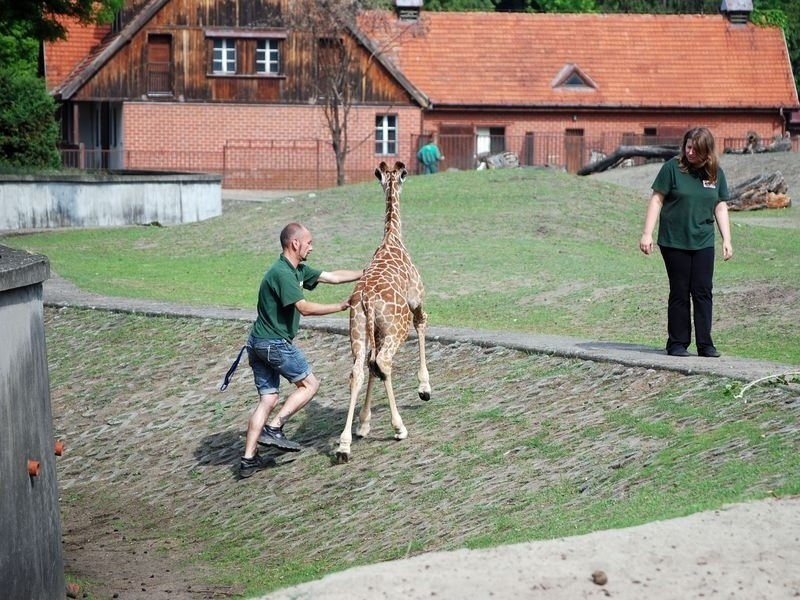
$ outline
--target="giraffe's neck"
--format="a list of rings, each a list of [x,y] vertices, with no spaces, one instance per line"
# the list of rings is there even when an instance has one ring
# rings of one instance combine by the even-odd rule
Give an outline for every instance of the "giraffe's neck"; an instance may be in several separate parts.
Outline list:
[[[401,223],[399,205],[399,195],[391,183],[387,190],[386,197],[386,213],[384,233],[384,241],[395,238],[399,241],[402,241],[401,230]]]

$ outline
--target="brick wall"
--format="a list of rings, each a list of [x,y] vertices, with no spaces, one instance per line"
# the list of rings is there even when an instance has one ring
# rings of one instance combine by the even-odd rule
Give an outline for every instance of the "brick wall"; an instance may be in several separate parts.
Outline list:
[[[617,136],[623,133],[643,134],[645,128],[670,129],[675,128],[684,130],[701,124],[709,127],[718,140],[725,138],[744,138],[750,130],[757,131],[765,140],[783,132],[783,123],[776,113],[760,116],[753,113],[722,113],[711,116],[707,111],[694,113],[687,111],[671,114],[657,112],[628,114],[579,111],[573,113],[555,112],[546,113],[490,114],[465,111],[461,113],[426,114],[422,133],[437,132],[441,124],[473,124],[477,127],[505,127],[507,136],[521,136],[528,132],[562,134],[568,129],[582,129],[586,138],[599,138],[609,134]]]
[[[198,170],[225,174],[225,187],[267,189],[308,189],[336,185],[335,157],[329,143],[330,133],[322,110],[319,106],[167,103],[134,102],[125,104],[123,110],[124,149],[127,169],[151,169]],[[349,183],[369,179],[380,161],[411,160],[413,153],[410,147],[411,134],[419,131],[419,110],[412,107],[369,106],[352,108],[349,119],[349,145],[352,149],[346,160]],[[375,154],[375,116],[384,114],[397,115],[399,133],[397,153],[389,156]]]
[[[317,189],[336,185],[336,166],[327,124],[321,106],[220,104],[169,102],[128,102],[123,107],[123,143],[126,168],[209,172],[223,174],[225,188],[276,189]],[[766,142],[782,132],[783,122],[775,115],[687,112],[673,114],[606,112],[512,113],[456,112],[425,114],[415,107],[355,106],[350,115],[349,144],[351,150],[346,160],[347,183],[370,180],[379,161],[403,160],[413,172],[417,168],[415,156],[420,134],[438,132],[442,125],[466,125],[468,132],[477,127],[496,127],[504,130],[505,149],[518,153],[524,164],[558,166],[573,171],[603,153],[611,153],[621,144],[659,142],[642,138],[646,130],[655,129],[661,138],[666,132],[673,138],[695,124],[708,125],[717,139],[719,153],[730,143],[736,148],[749,131],[756,131]],[[397,153],[389,156],[375,154],[375,116],[383,114],[398,115]],[[453,140],[442,168],[474,168],[477,164],[473,134],[466,133],[463,140]],[[567,130],[578,130],[582,135],[564,140]],[[452,148],[463,148],[458,157]]]

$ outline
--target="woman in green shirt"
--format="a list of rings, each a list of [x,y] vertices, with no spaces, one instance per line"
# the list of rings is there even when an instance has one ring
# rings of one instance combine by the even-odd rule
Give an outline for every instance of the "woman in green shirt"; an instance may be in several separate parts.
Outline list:
[[[714,268],[714,223],[716,223],[722,238],[723,259],[727,261],[733,256],[727,201],[730,197],[725,176],[716,156],[714,138],[706,127],[695,127],[686,132],[683,138],[679,156],[664,163],[652,186],[653,192],[647,209],[643,233],[639,245],[642,252],[648,256],[653,250],[653,232],[657,220],[659,225],[657,242],[664,261],[669,281],[667,353],[674,356],[689,356],[688,347],[691,341],[691,308],[694,312],[695,340],[699,356],[720,357],[711,337],[713,272]]]

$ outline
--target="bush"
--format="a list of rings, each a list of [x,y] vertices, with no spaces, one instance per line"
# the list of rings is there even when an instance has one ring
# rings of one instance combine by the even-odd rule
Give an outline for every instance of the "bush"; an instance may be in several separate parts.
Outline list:
[[[0,167],[60,168],[60,157],[57,147],[59,128],[54,116],[56,109],[55,102],[48,92],[43,80],[22,69],[0,68]]]

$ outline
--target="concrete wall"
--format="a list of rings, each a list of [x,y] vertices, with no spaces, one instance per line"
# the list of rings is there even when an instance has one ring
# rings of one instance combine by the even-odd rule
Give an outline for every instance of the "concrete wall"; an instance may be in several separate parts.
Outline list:
[[[0,175],[0,230],[32,229],[60,227],[103,227],[158,223],[166,226],[199,221],[221,215],[222,210],[221,189],[221,176],[208,174],[120,173],[109,173],[41,176],[20,176]]]
[[[42,282],[50,276],[48,258],[0,246],[0,597],[17,599],[57,599],[66,597],[64,578],[55,448],[43,317]],[[30,474],[29,461],[38,462],[38,474]]]

